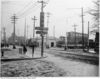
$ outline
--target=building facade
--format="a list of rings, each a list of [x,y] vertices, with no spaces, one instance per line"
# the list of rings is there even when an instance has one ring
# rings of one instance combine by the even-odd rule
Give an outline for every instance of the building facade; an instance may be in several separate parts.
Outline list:
[[[44,37],[44,47],[48,46],[51,47],[56,47],[57,38],[53,37],[47,37],[49,38]],[[40,38],[36,38],[38,43],[39,43],[39,47],[41,47],[41,38],[39,37]]]
[[[69,45],[73,44],[72,45],[76,43],[78,46],[79,44],[82,45],[82,39],[83,41],[82,37],[82,33],[75,32],[77,33],[73,32],[67,32],[66,36],[67,38],[67,44]],[[84,34],[84,44],[87,44],[88,40],[88,34]]]

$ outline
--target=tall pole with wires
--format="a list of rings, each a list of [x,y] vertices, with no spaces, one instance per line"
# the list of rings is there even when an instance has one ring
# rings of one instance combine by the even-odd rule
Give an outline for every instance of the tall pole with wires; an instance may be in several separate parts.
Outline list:
[[[81,8],[81,10],[82,16],[81,14],[82,18],[82,46],[84,52],[84,19],[83,15],[84,17],[83,12],[83,8]]]
[[[4,41],[4,45],[6,45],[6,35],[5,26],[3,29],[3,33],[4,39],[3,37]]]
[[[55,26],[53,26],[53,36],[55,39]]]
[[[26,46],[26,19],[25,17],[25,22],[24,33],[24,43]]]
[[[75,47],[75,49],[77,45],[76,40],[77,42],[76,37],[76,29],[77,25],[74,24],[73,27],[74,27],[75,37],[74,41]]]
[[[90,24],[88,20],[88,49],[87,49],[89,53],[89,28]]]
[[[40,27],[43,28],[44,28],[44,11],[43,13],[44,4],[45,2],[43,0],[38,2],[41,3],[41,7],[40,18]],[[43,30],[41,30],[41,40],[42,38],[41,43],[41,55],[43,58],[44,46],[44,39]]]
[[[17,48],[15,46],[15,34],[16,36],[15,31],[15,26],[16,20],[17,18],[15,14],[11,17],[12,21],[13,25],[14,23],[13,34],[13,49]]]
[[[36,20],[37,20],[35,16],[34,17],[33,19],[32,17],[33,23],[33,41],[35,38],[35,26]]]

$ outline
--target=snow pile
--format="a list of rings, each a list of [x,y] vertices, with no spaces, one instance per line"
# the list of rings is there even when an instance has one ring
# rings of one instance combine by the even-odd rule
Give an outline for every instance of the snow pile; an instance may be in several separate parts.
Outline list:
[[[39,60],[22,60],[20,61],[5,62],[2,62],[1,65],[1,73],[0,71],[1,77],[29,77],[27,76],[32,77],[30,76],[37,77],[43,77],[41,76],[48,77],[55,77],[64,76],[65,74],[65,72],[61,69],[57,68],[53,63],[47,61]]]

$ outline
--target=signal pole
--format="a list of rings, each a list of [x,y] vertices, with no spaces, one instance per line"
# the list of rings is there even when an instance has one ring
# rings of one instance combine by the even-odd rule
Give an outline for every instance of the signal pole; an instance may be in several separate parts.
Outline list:
[[[73,27],[74,27],[75,37],[75,49],[77,45],[76,44],[76,29],[77,25],[74,24]]]
[[[88,22],[88,53],[89,51],[89,26],[90,24],[88,20]]]
[[[13,34],[13,49],[17,48],[16,47],[15,44],[15,27],[16,19],[18,19],[15,14],[11,17],[12,21],[13,25],[14,23]]]
[[[37,20],[35,16],[34,17],[33,19],[32,17],[33,23],[33,41],[35,37],[35,24],[36,20]]]
[[[81,8],[82,16],[82,47],[84,52],[84,18],[83,15],[84,17],[83,12],[83,8]]]
[[[24,36],[25,40],[24,38],[25,47],[26,45],[26,19],[25,17],[25,23],[24,32]]]
[[[44,11],[43,13],[44,4],[45,2],[43,0],[38,2],[41,3],[41,7],[40,18],[40,27],[44,28]],[[43,31],[42,29],[41,37],[42,41],[41,42],[41,55],[43,58],[44,46],[44,38]]]

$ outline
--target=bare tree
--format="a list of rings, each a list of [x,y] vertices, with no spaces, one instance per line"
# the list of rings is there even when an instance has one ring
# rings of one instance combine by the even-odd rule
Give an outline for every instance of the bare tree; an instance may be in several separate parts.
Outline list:
[[[90,32],[94,33],[98,31],[99,31],[99,27],[100,23],[99,25],[100,20],[99,22],[100,16],[100,11],[99,13],[100,9],[99,11],[100,7],[100,0],[98,0],[94,2],[94,8],[89,10],[89,14],[93,15],[93,19],[94,21],[93,26],[93,30]]]

